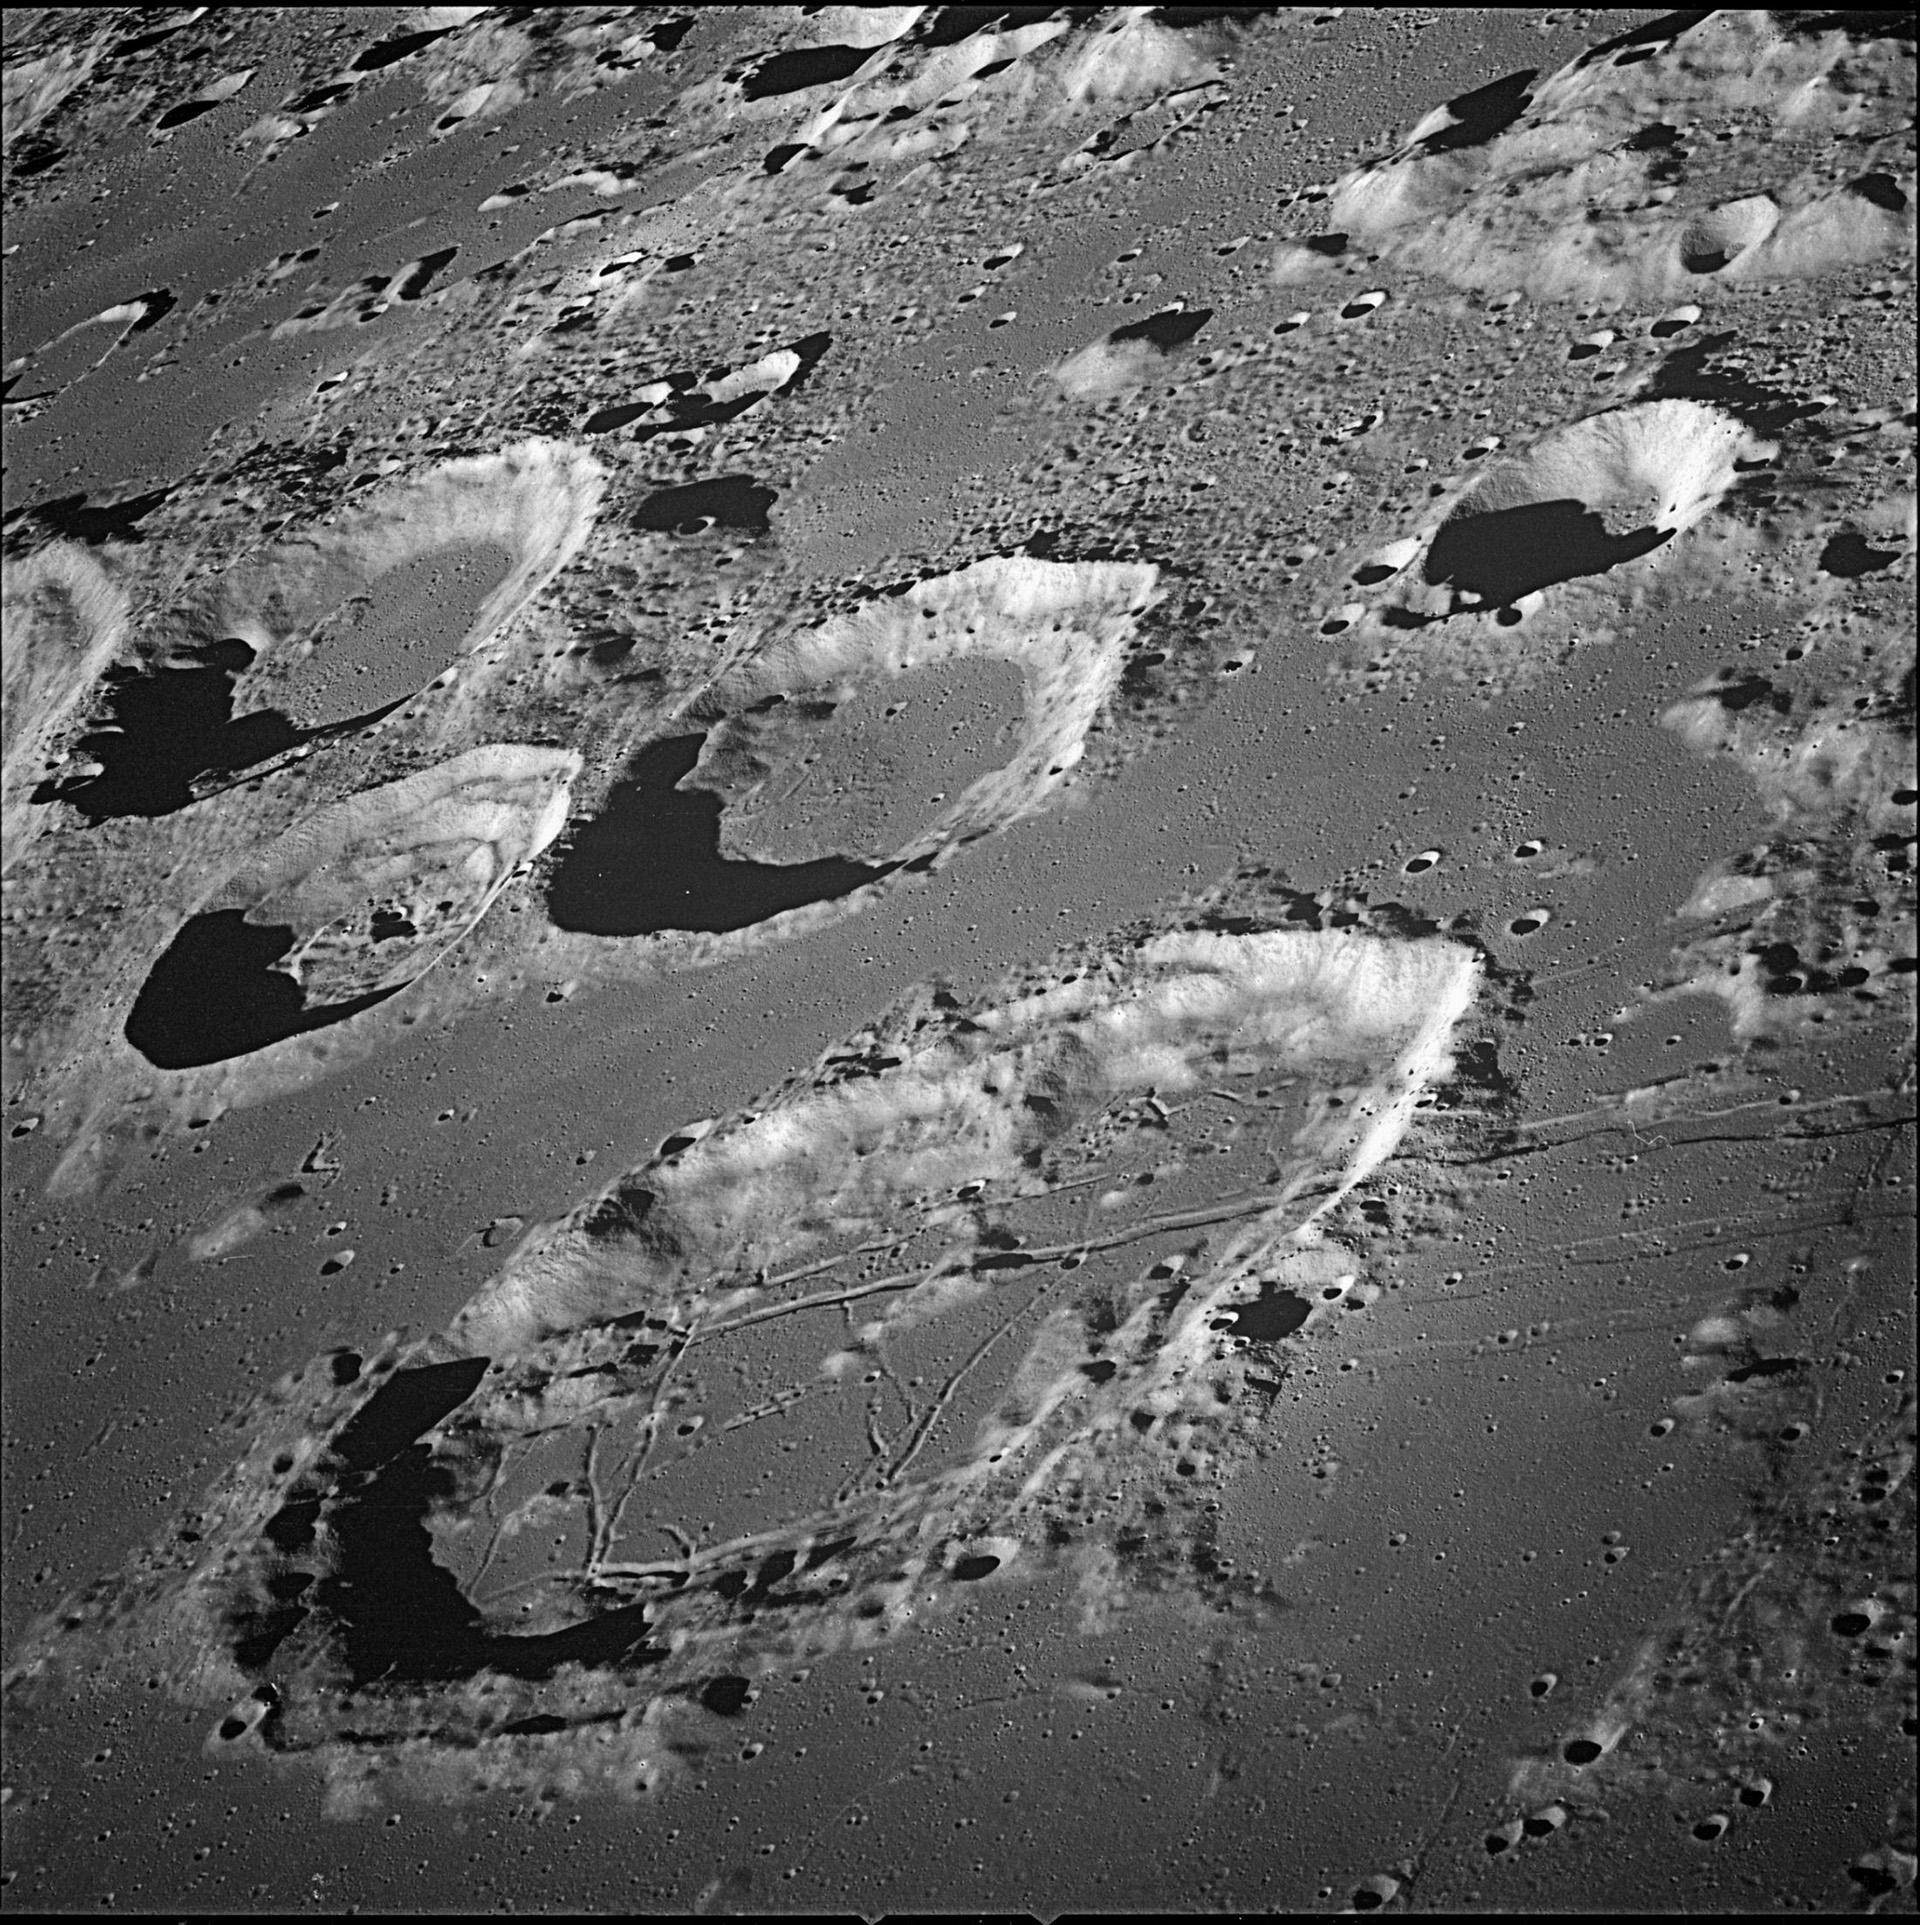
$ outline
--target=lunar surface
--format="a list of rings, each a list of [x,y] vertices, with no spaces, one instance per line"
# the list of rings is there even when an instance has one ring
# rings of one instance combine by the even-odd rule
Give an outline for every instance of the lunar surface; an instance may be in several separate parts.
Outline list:
[[[1915,1894],[1913,21],[1902,12],[883,6],[7,9],[4,93],[5,1889],[19,1911],[763,1912],[1912,1911]]]

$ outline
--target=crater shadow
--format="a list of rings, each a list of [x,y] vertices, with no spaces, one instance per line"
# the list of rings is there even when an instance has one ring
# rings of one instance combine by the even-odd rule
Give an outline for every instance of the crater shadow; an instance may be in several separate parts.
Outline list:
[[[1231,1334],[1262,1343],[1276,1342],[1292,1334],[1304,1325],[1311,1311],[1311,1304],[1295,1292],[1264,1286],[1254,1303],[1235,1306],[1216,1327],[1228,1330]]]
[[[1652,551],[1671,539],[1671,531],[1643,528],[1618,537],[1608,532],[1600,515],[1578,500],[1565,499],[1462,515],[1444,524],[1432,544],[1423,567],[1428,585],[1446,585],[1479,596],[1489,606],[1505,608],[1527,594],[1576,578],[1601,574]]]
[[[729,861],[718,853],[722,797],[676,786],[698,761],[703,733],[660,740],[641,752],[600,813],[581,827],[554,872],[547,893],[548,912],[557,927],[573,932],[622,937],[674,930],[719,933],[750,927],[779,913],[840,897],[891,872],[898,864],[871,866],[833,857],[790,865]]]
[[[1144,341],[1164,353],[1170,352],[1194,338],[1212,317],[1213,309],[1170,307],[1143,319],[1117,327],[1110,332],[1108,340],[1111,345],[1122,345],[1136,341]]]
[[[1447,101],[1446,107],[1456,123],[1427,136],[1419,145],[1429,154],[1463,150],[1486,144],[1522,116],[1532,99],[1530,85],[1539,70],[1524,69]]]
[[[480,1357],[397,1372],[335,1437],[331,1453],[340,1472],[331,1489],[305,1503],[329,1511],[329,1567],[308,1592],[310,1604],[273,1614],[274,1622],[235,1624],[246,1636],[236,1653],[250,1670],[262,1669],[289,1635],[315,1610],[353,1690],[384,1682],[452,1683],[489,1673],[525,1681],[547,1680],[563,1665],[630,1668],[660,1661],[668,1652],[648,1644],[645,1606],[621,1605],[555,1632],[524,1636],[491,1633],[451,1572],[437,1561],[427,1519],[453,1493],[453,1477],[422,1438],[477,1390],[489,1361]],[[567,1727],[549,1715],[504,1727],[529,1732]]]
[[[733,474],[657,491],[642,501],[633,516],[633,526],[646,531],[671,533],[708,522],[755,534],[767,534],[769,527],[768,513],[778,497],[777,491],[743,474]]]
[[[236,773],[298,745],[303,733],[277,710],[233,716],[234,682],[253,660],[255,651],[235,637],[192,650],[195,666],[154,671],[109,670],[108,724],[80,738],[79,746],[102,764],[99,774],[63,783],[43,782],[31,796],[36,803],[64,802],[95,823],[121,817],[161,817],[194,802],[193,779],[207,773]]]
[[[1862,535],[1853,531],[1843,531],[1831,537],[1824,546],[1818,563],[1823,572],[1844,579],[1856,579],[1891,568],[1905,552],[1897,549],[1881,550],[1873,548]]]
[[[277,1042],[340,1022],[399,993],[395,987],[336,1004],[308,1007],[299,983],[274,965],[294,946],[291,926],[250,924],[239,909],[197,915],[184,924],[147,977],[126,1019],[125,1039],[154,1066],[171,1071],[198,1068],[250,1054]]]
[[[848,79],[872,57],[872,48],[835,45],[804,47],[774,54],[760,61],[739,83],[742,96],[747,101],[773,98]]]
[[[136,545],[144,540],[137,524],[172,500],[174,490],[164,489],[94,505],[83,491],[9,511],[3,524],[10,536],[19,524],[30,521],[56,537],[96,547],[110,541]]]
[[[108,720],[79,739],[78,746],[101,765],[97,774],[65,781],[45,780],[31,794],[35,804],[64,803],[78,810],[92,825],[119,818],[155,818],[174,813],[203,798],[199,778],[237,775],[307,742],[358,731],[392,712],[397,702],[343,721],[303,730],[279,710],[268,709],[233,715],[234,684],[256,655],[246,642],[230,637],[188,652],[193,665],[146,671],[119,667],[106,673]]]

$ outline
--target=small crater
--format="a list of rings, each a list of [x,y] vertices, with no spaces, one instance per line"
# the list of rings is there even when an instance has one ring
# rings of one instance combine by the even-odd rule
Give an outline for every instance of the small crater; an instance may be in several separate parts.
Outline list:
[[[1686,304],[1670,311],[1652,323],[1648,331],[1652,339],[1669,339],[1682,333],[1701,319],[1702,311],[1696,304]]]
[[[1353,1891],[1350,1898],[1351,1908],[1357,1912],[1370,1911],[1387,1905],[1401,1891],[1401,1880],[1386,1874],[1373,1874],[1361,1882]]]
[[[710,1680],[701,1690],[699,1700],[703,1707],[719,1716],[737,1717],[753,1698],[752,1687],[746,1677],[727,1673]]]

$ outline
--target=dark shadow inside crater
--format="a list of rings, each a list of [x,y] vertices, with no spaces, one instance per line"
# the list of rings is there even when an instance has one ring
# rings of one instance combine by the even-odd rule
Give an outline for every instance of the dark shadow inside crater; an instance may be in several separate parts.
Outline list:
[[[1260,1295],[1253,1303],[1236,1306],[1217,1327],[1257,1342],[1276,1342],[1292,1334],[1304,1324],[1311,1311],[1311,1304],[1293,1291],[1263,1287]]]
[[[1701,275],[1716,273],[1728,265],[1735,256],[1724,247],[1710,239],[1685,238],[1681,245],[1681,264],[1688,272]]]
[[[777,491],[744,474],[732,474],[654,492],[643,500],[633,516],[633,527],[654,532],[698,531],[714,523],[752,534],[765,534],[769,528],[768,513],[778,497]]]
[[[125,1037],[150,1063],[165,1070],[183,1070],[235,1059],[296,1035],[327,1027],[384,1001],[399,990],[384,990],[336,1004],[308,1007],[299,983],[274,966],[293,946],[294,931],[287,925],[263,926],[246,921],[243,911],[231,909],[194,916],[182,927],[144,982],[125,1023]]]
[[[639,1603],[615,1607],[557,1632],[519,1637],[489,1633],[452,1572],[437,1562],[426,1517],[453,1492],[452,1474],[433,1461],[430,1445],[416,1442],[401,1450],[359,1488],[343,1489],[330,1512],[333,1570],[312,1588],[313,1605],[330,1621],[329,1630],[354,1688],[380,1681],[451,1682],[489,1672],[529,1681],[549,1679],[562,1664],[601,1666],[660,1661],[667,1651],[647,1648],[645,1607]]]
[[[1045,6],[948,5],[925,9],[922,20],[912,31],[911,44],[931,49],[946,48],[990,29],[1004,35],[1053,18],[1063,9]],[[1178,9],[1179,14],[1216,15],[1234,11],[1230,9]],[[1066,10],[1070,17],[1085,17],[1098,9],[1079,7]],[[1177,25],[1191,24],[1183,18],[1167,23]]]
[[[1642,399],[1686,399],[1709,403],[1732,414],[1759,433],[1774,437],[1804,417],[1820,414],[1824,405],[1755,379],[1749,371],[1720,358],[1724,353],[1740,351],[1741,342],[1731,331],[1702,336],[1670,351],[1642,392]]]
[[[1144,319],[1117,327],[1108,335],[1109,344],[1120,345],[1142,339],[1162,352],[1169,352],[1194,338],[1212,316],[1213,309],[1170,307]]]
[[[1463,150],[1487,143],[1518,119],[1531,103],[1530,84],[1539,70],[1524,69],[1447,101],[1446,107],[1456,124],[1442,128],[1419,143],[1426,153],[1440,153]]]
[[[466,1358],[394,1372],[334,1435],[330,1450],[350,1473],[371,1473],[390,1461],[398,1452],[421,1438],[474,1393],[489,1367],[486,1358]]]
[[[189,123],[198,118],[216,111],[223,101],[191,100],[164,111],[154,123],[156,131],[169,131]]]
[[[1895,549],[1879,550],[1872,547],[1863,536],[1854,531],[1843,531],[1831,537],[1825,545],[1819,558],[1819,565],[1823,572],[1844,579],[1857,579],[1889,568],[1901,558],[1902,550]]]
[[[424,49],[454,30],[448,26],[401,34],[391,39],[377,42],[363,50],[350,64],[350,71],[363,73],[380,71]]]
[[[836,898],[889,874],[895,865],[870,866],[835,857],[788,865],[730,861],[718,853],[723,798],[703,790],[683,790],[677,786],[698,761],[704,735],[695,734],[658,741],[641,752],[600,813],[581,827],[554,872],[547,894],[548,911],[556,926],[569,931],[623,937],[673,930],[717,933],[745,928],[788,910]]]
[[[664,377],[672,391],[663,401],[618,403],[599,409],[587,418],[583,432],[597,435],[633,425],[633,442],[728,422],[776,395],[799,392],[833,343],[830,332],[818,331],[785,344],[800,362],[794,372],[774,388],[753,388],[729,401],[717,401],[705,390],[722,382],[729,371],[717,368],[704,376],[687,370]],[[749,520],[735,524],[758,528],[777,493],[745,476],[718,477],[723,503],[746,506]],[[673,527],[709,515],[721,521],[729,517],[707,505],[679,515],[678,520],[664,524],[643,519],[640,525]],[[643,504],[642,515],[685,509],[686,501],[670,499],[683,491],[666,491],[650,499],[665,506],[652,510]],[[715,481],[691,484],[691,489],[714,491]],[[805,148],[774,149],[775,155],[805,152]],[[755,505],[758,493],[766,497]]]
[[[88,494],[80,492],[9,511],[4,522],[10,535],[20,523],[31,521],[55,536],[97,547],[110,540],[136,544],[144,541],[137,524],[169,502],[175,490],[164,489],[91,506]]]
[[[1599,43],[1576,58],[1572,65],[1577,72],[1609,58],[1615,66],[1629,65],[1653,55],[1710,17],[1713,10],[1680,10],[1657,17]]]
[[[1772,16],[1782,31],[1791,39],[1818,38],[1830,32],[1840,31],[1856,44],[1886,39],[1912,45],[1915,41],[1915,18],[1911,10],[1870,10],[1850,9],[1820,12],[1811,10],[1779,10]]]
[[[235,637],[193,651],[192,665],[147,672],[117,669],[108,671],[108,725],[82,737],[78,746],[100,762],[99,774],[66,783],[43,782],[32,795],[35,802],[66,802],[95,822],[121,817],[157,817],[180,810],[194,801],[193,778],[212,772],[239,772],[299,744],[302,734],[282,713],[263,711],[239,717],[232,716],[234,679],[252,662],[254,650]]]
[[[1507,607],[1528,593],[1583,576],[1598,575],[1649,552],[1670,540],[1672,531],[1645,527],[1620,536],[1608,533],[1600,515],[1578,500],[1564,499],[1460,515],[1444,524],[1431,546],[1424,565],[1424,580],[1478,596],[1489,607]]]
[[[736,1674],[724,1674],[708,1681],[699,1693],[699,1701],[704,1708],[720,1717],[736,1717],[745,1709],[752,1699],[752,1688],[749,1680]]]
[[[80,738],[77,746],[99,762],[99,773],[62,782],[44,780],[32,793],[34,803],[67,803],[94,824],[118,818],[155,818],[182,810],[208,793],[204,778],[236,776],[301,744],[369,727],[401,704],[396,702],[340,722],[303,730],[277,709],[233,714],[235,682],[253,661],[256,652],[241,639],[229,637],[189,652],[187,665],[146,670],[115,668],[106,673],[107,717],[104,724]]]
[[[873,48],[838,45],[804,47],[774,54],[760,61],[739,83],[743,99],[750,101],[777,97],[847,79],[873,57]]]
[[[317,1609],[352,1689],[379,1683],[454,1682],[487,1672],[528,1681],[549,1679],[561,1665],[630,1666],[659,1661],[666,1650],[647,1645],[644,1605],[621,1605],[553,1633],[522,1636],[491,1634],[450,1570],[438,1563],[426,1519],[453,1492],[453,1476],[422,1439],[478,1388],[489,1362],[479,1357],[396,1372],[336,1435],[330,1449],[338,1474],[330,1490],[299,1499],[268,1523],[264,1534],[274,1554],[307,1550],[323,1505],[329,1516],[327,1569],[317,1582],[300,1587],[301,1605],[235,1621],[236,1653],[248,1670],[262,1670],[290,1635]],[[506,1730],[561,1729],[568,1721],[542,1718]]]

